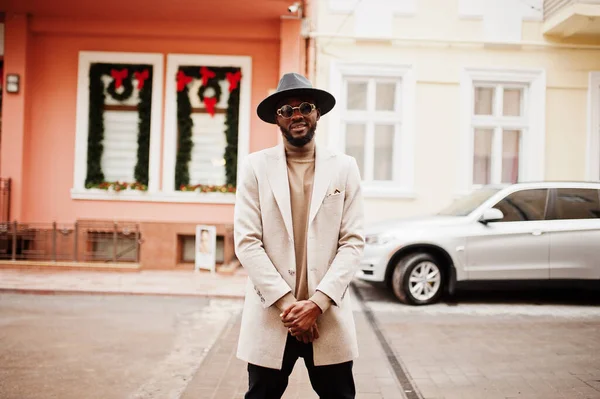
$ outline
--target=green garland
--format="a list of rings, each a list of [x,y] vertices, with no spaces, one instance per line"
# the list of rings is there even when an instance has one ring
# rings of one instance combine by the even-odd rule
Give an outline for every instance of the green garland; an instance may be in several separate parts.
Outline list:
[[[148,78],[144,81],[144,85],[139,94],[138,112],[139,116],[138,127],[138,142],[137,163],[135,167],[134,174],[136,181],[129,186],[135,189],[142,190],[147,189],[148,181],[151,105],[152,83],[152,65],[113,64],[95,63],[90,66],[89,76],[90,80],[89,91],[89,122],[86,184],[86,188],[105,188],[109,183],[105,182],[105,178],[101,168],[101,160],[103,152],[104,126],[104,110],[105,100],[103,75],[111,76],[111,70],[121,70],[126,69],[129,73],[123,81],[128,87],[136,72],[148,71]],[[122,102],[128,98],[119,98]]]
[[[237,178],[237,167],[238,145],[239,110],[240,96],[239,84],[237,89],[233,90],[230,94],[226,116],[225,124],[226,128],[225,132],[226,136],[227,144],[224,155],[226,172],[226,180],[228,185],[236,186]]]
[[[175,189],[183,191],[193,191],[202,186],[202,192],[234,192],[237,179],[237,163],[240,87],[240,82],[237,87],[230,93],[229,97],[225,123],[225,132],[227,144],[224,155],[226,178],[226,185],[206,191],[203,187],[212,187],[214,186],[194,185],[189,185],[189,164],[193,145],[192,137],[193,122],[191,118],[191,105],[189,95],[189,89],[186,84],[183,90],[177,92],[178,143],[175,174]],[[226,79],[226,73],[237,73],[241,68],[225,67],[207,67],[217,75],[209,81],[208,85],[212,86],[217,82]],[[180,67],[178,71],[191,78],[200,79],[201,66],[191,67]]]
[[[92,64],[90,68],[89,101],[89,118],[87,156],[87,166],[86,187],[92,185],[101,184],[104,180],[104,175],[101,169],[101,159],[103,151],[104,125],[104,119],[103,117],[105,97],[104,92],[104,84],[101,79],[105,69],[102,64]]]
[[[138,139],[137,162],[134,171],[134,177],[137,183],[141,183],[142,185],[147,187],[149,180],[149,163],[151,115],[152,95],[152,68],[148,67],[149,75],[139,93],[138,113],[139,117],[138,126]]]

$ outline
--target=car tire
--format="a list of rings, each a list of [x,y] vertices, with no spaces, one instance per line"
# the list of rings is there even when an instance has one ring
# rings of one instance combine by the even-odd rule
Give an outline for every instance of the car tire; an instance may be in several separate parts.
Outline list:
[[[412,305],[426,305],[435,303],[439,300],[444,290],[444,285],[446,281],[445,271],[438,260],[429,254],[420,252],[408,255],[402,258],[395,267],[392,277],[392,289],[395,295],[401,302]]]

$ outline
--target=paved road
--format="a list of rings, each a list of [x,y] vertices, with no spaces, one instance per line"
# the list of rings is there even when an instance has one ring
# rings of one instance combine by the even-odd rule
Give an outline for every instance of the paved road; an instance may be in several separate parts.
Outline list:
[[[2,294],[0,298],[0,399],[114,399],[179,398],[198,368],[208,349],[217,338],[233,314],[239,310],[242,302],[198,298],[131,296],[28,295]]]
[[[356,284],[392,349],[405,368],[421,397],[429,399],[475,398],[479,399],[512,398],[537,398],[541,399],[560,398],[600,398],[600,292],[571,290],[519,291],[474,291],[459,293],[451,302],[422,307],[401,306],[384,288],[364,283]]]
[[[185,398],[240,399],[247,383],[245,365],[234,357],[238,332],[241,301],[194,298],[141,296],[37,295],[0,294],[0,398],[7,399],[96,399],[174,399]],[[404,396],[386,356],[397,359],[409,383],[402,388],[416,388],[406,396],[430,399],[563,398],[600,398],[600,293],[569,290],[544,293],[521,291],[488,293],[482,292],[461,293],[452,302],[424,307],[412,307],[399,304],[385,289],[358,281],[356,285],[391,351],[386,353],[358,302],[354,305],[362,357],[356,362],[357,399],[394,399]],[[297,363],[285,399],[314,399],[302,361]]]

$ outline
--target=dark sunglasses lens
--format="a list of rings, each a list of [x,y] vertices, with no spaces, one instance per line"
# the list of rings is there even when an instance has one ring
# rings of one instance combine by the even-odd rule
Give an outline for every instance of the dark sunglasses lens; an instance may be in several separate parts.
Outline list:
[[[293,114],[293,108],[289,105],[285,105],[280,108],[281,115],[286,118],[288,118],[292,116]]]
[[[302,115],[308,115],[312,112],[312,108],[311,104],[305,102],[300,104],[299,109]]]

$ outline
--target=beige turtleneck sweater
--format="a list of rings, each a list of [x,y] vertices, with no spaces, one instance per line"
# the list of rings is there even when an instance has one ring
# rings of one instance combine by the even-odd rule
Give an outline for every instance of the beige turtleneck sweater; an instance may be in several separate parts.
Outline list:
[[[276,306],[282,311],[288,307],[297,300],[312,300],[324,312],[331,306],[331,300],[327,295],[319,291],[308,299],[307,262],[307,243],[308,221],[315,169],[315,144],[314,140],[301,148],[295,147],[285,141],[285,148],[290,194],[296,263],[296,277],[295,296],[290,292],[276,302]]]

